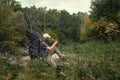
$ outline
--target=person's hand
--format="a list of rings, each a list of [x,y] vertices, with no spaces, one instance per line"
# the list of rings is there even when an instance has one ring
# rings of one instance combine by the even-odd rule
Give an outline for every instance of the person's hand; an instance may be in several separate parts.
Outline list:
[[[53,42],[55,43],[56,46],[58,43],[58,41]]]
[[[58,43],[58,41],[56,41],[49,47],[48,45],[47,49],[51,51],[52,50],[53,50]]]

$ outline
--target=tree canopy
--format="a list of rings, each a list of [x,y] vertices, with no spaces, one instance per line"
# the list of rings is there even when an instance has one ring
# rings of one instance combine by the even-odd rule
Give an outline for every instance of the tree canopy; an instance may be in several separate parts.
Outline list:
[[[48,33],[53,37],[57,39],[60,42],[66,44],[77,42],[79,42],[82,40],[105,40],[107,41],[118,40],[120,36],[119,33],[120,35],[120,1],[118,0],[92,0],[91,3],[91,8],[90,15],[89,15],[86,13],[80,12],[71,14],[67,11],[65,10],[49,9],[48,11],[47,7],[40,7],[36,8],[36,6],[34,6],[22,8],[20,2],[18,2],[15,0],[0,0],[0,48],[1,46],[0,50],[5,52],[6,51],[10,52],[12,51],[16,51],[12,49],[14,48],[15,50],[17,47],[21,47],[26,45],[28,42],[27,34],[32,31],[36,31],[40,33],[40,35],[47,32]]]

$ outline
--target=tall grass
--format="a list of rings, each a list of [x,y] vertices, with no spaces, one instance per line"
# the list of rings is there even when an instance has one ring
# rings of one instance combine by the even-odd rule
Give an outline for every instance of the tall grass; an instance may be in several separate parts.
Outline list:
[[[64,49],[64,51],[68,52],[68,54],[72,53],[76,54],[76,57],[74,58],[74,63],[72,62],[73,60],[73,59],[68,61],[71,63],[71,66],[70,66],[72,70],[69,70],[69,74],[68,76],[70,80],[119,80],[120,78],[120,46],[120,42],[113,42],[109,43],[101,42],[86,42],[88,43],[80,44],[70,45],[69,47],[65,46]],[[73,75],[71,76],[70,77],[69,75]]]
[[[10,79],[15,80],[17,77],[19,72],[21,71],[22,67],[21,67],[17,65],[12,65],[7,61],[9,60],[3,59],[0,58],[0,80],[9,80]]]
[[[89,42],[78,44],[73,44],[65,46],[62,46],[61,50],[66,56],[66,60],[64,61],[69,63],[70,64],[63,68],[63,72],[66,74],[66,78],[61,77],[57,78],[56,74],[51,71],[52,70],[50,66],[45,63],[41,60],[37,59],[33,60],[30,61],[29,64],[22,67],[20,67],[10,66],[10,63],[8,69],[8,64],[5,65],[1,64],[0,67],[0,74],[1,72],[0,76],[3,76],[10,72],[15,75],[14,79],[17,80],[120,80],[120,46],[120,42],[113,42],[107,43],[100,41],[102,42]],[[2,64],[2,61],[1,62]],[[3,62],[4,64],[4,61]],[[16,69],[13,69],[14,68]],[[5,71],[2,71],[3,70]]]

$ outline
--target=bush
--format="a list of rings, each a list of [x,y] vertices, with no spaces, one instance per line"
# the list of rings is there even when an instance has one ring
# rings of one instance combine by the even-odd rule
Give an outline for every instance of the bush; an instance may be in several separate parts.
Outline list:
[[[35,60],[31,60],[28,64],[29,65],[24,65],[23,67],[23,71],[19,74],[18,79],[19,80],[23,80],[21,79],[28,80],[41,80],[39,79],[46,80],[53,80],[55,78],[53,74],[52,75],[52,70],[50,66],[42,61],[43,60],[37,59],[33,59]]]
[[[69,80],[74,80],[72,79],[81,80],[98,80],[96,79],[105,80],[119,80],[120,78],[120,74],[119,72],[120,68],[119,61],[120,63],[120,58],[119,54],[120,52],[119,48],[120,46],[119,44],[120,42],[113,42],[109,43],[101,42],[88,42],[86,43],[78,45],[80,44],[78,44],[74,46],[75,45],[68,46],[64,47],[65,50],[63,51],[69,52],[69,56],[70,55],[76,54],[76,56],[72,58],[69,57],[68,63],[69,61],[70,65],[66,70],[67,78],[69,78]]]
[[[81,27],[80,34],[80,40],[85,41],[89,40],[89,32],[90,28],[89,30],[91,23],[92,25],[92,21],[90,20],[88,15],[84,16],[84,21]]]
[[[16,52],[17,48],[15,42],[11,41],[1,41],[0,44],[1,50],[0,48],[1,52],[5,53],[6,52],[12,53],[12,54]]]
[[[103,20],[99,20],[99,21],[93,23],[90,27],[89,33],[89,37],[91,37],[91,39],[96,40],[100,40],[111,41],[119,39],[118,38],[118,36],[116,35],[120,34],[115,31],[115,28],[116,30],[118,26],[116,25],[118,24],[108,22]]]
[[[69,62],[69,65],[64,67],[63,71],[66,75],[67,76],[63,79],[63,77],[59,77],[59,79],[57,77],[57,80],[118,80],[120,79],[120,53],[120,42],[113,42],[107,43],[100,41],[96,42],[92,42],[93,41],[84,43],[80,44],[77,44],[65,46],[62,47],[62,52],[65,53],[67,60],[66,58],[66,62]],[[11,65],[5,60],[1,60],[1,57],[0,59],[0,79],[4,80],[5,78],[3,77],[7,77],[8,74],[12,74],[13,76],[13,80],[15,79],[18,80],[55,80],[56,78],[56,77],[55,73],[52,73],[51,68],[48,64],[45,63],[40,59],[31,60],[28,64],[29,65],[23,65],[23,67],[19,67],[18,65]]]
[[[10,79],[15,80],[17,78],[18,74],[21,69],[21,67],[17,65],[12,65],[5,59],[1,59],[0,57],[0,80],[7,80],[9,77]],[[10,78],[10,77],[11,77],[12,78]]]

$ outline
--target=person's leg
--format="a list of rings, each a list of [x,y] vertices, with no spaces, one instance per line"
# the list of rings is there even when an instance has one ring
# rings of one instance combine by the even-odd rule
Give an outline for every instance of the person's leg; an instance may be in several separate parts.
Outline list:
[[[47,56],[44,60],[44,61],[53,67],[53,71],[55,72],[57,68],[57,66],[54,60],[52,58],[50,54],[49,56]]]
[[[56,46],[54,51],[59,57],[63,58],[64,56],[65,55],[61,53],[57,47]]]
[[[50,56],[52,56],[55,52],[59,57],[63,57],[64,56],[59,50],[56,46],[51,52],[50,50]]]
[[[44,61],[50,65],[51,65],[53,69],[52,68],[52,73],[56,75],[57,73],[57,75],[61,75],[65,77],[65,75],[62,71],[60,67],[58,67],[54,60],[53,60],[51,55],[48,55],[45,59],[44,57]]]

